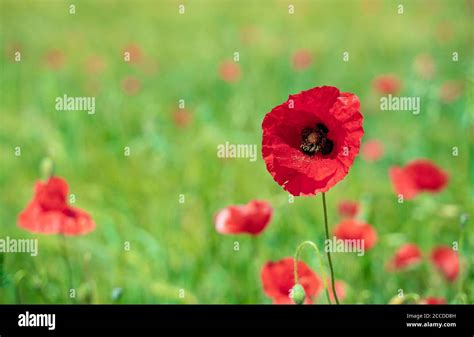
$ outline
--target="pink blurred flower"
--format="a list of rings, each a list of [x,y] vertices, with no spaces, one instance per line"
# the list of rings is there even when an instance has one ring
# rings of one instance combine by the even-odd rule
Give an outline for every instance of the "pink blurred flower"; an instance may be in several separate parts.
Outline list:
[[[292,62],[294,69],[299,70],[303,70],[307,68],[311,65],[312,61],[312,56],[309,50],[301,49],[299,50],[298,50],[294,53],[292,58]]]
[[[192,121],[192,115],[188,110],[184,109],[176,109],[173,113],[173,121],[176,126],[183,128],[187,127]]]
[[[422,261],[422,254],[420,250],[417,245],[410,243],[401,246],[395,253],[393,257],[390,261],[388,265],[388,271],[397,271],[406,269],[418,264]]]
[[[439,96],[441,101],[445,103],[449,103],[457,100],[461,95],[463,91],[464,87],[463,83],[461,81],[451,80],[443,83],[439,90]]]
[[[138,93],[140,91],[141,87],[141,82],[136,77],[132,76],[127,76],[122,82],[122,88],[124,92],[128,95],[134,95]]]
[[[338,207],[338,212],[341,217],[350,218],[354,218],[358,213],[360,209],[359,203],[355,201],[345,200],[343,200],[339,202]]]
[[[433,76],[435,72],[435,63],[431,55],[424,53],[420,54],[415,58],[413,66],[416,73],[422,78],[427,79],[431,79]]]
[[[431,258],[432,262],[435,266],[444,276],[447,280],[451,282],[455,280],[458,276],[459,272],[459,260],[458,253],[454,251],[451,247],[447,246],[438,246],[432,251]]]
[[[45,60],[47,66],[52,69],[57,70],[63,67],[65,63],[65,56],[63,52],[61,50],[57,49],[52,49],[48,51],[47,51],[44,56]]]
[[[143,54],[142,50],[139,45],[135,44],[136,43],[131,43],[124,48],[123,53],[128,52],[129,54],[130,59],[129,62],[135,64],[139,63],[141,62],[143,58]]]
[[[219,74],[221,78],[225,81],[229,83],[233,83],[238,81],[239,80],[241,76],[241,72],[239,64],[235,62],[230,60],[225,60],[227,61],[222,62],[220,66],[219,67]]]
[[[402,83],[398,76],[397,76],[393,74],[384,74],[376,77],[373,81],[373,86],[376,91],[381,94],[395,94],[399,92],[401,88]]]
[[[215,226],[217,231],[222,234],[238,234],[245,233],[253,235],[258,235],[264,230],[270,221],[273,213],[273,209],[269,203],[265,201],[253,200],[245,205],[234,205],[226,207],[218,212],[215,217]]]
[[[383,143],[380,141],[376,139],[372,139],[372,140],[365,141],[362,145],[362,149],[361,156],[364,160],[371,162],[377,161],[378,160],[383,156],[384,152]]]

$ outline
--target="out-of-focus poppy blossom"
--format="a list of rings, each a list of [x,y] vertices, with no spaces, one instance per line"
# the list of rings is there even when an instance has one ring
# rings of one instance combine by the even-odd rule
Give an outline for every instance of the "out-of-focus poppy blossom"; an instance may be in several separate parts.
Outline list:
[[[426,298],[421,300],[420,303],[421,304],[437,305],[438,304],[445,304],[447,303],[445,299],[441,297],[428,297]]]
[[[140,80],[133,76],[127,76],[122,82],[122,88],[124,92],[128,95],[135,95],[139,92],[141,88],[141,84]]]
[[[339,301],[343,301],[345,299],[346,295],[346,289],[347,287],[345,282],[339,280],[335,280],[335,288],[337,296]],[[335,304],[335,300],[334,295],[332,289],[332,284],[330,278],[328,278],[326,284],[328,285],[330,301]]]
[[[57,70],[63,67],[65,63],[65,56],[63,52],[61,50],[57,49],[51,49],[45,53],[45,61],[47,66],[52,69]]]
[[[422,254],[420,250],[417,245],[411,243],[403,245],[398,249],[393,257],[390,261],[388,265],[388,270],[392,271],[396,271],[406,269],[418,264],[422,261]]]
[[[261,273],[261,280],[263,285],[263,289],[266,295],[272,299],[274,304],[293,304],[293,301],[290,297],[290,291],[293,287],[295,283],[294,274],[294,258],[288,257],[275,262],[267,262],[263,267]],[[303,286],[306,295],[304,303],[312,303],[311,297],[316,297],[323,288],[322,280],[302,261],[298,261],[298,282]]]
[[[35,194],[32,200],[20,214],[18,218],[18,226],[29,231],[34,233],[51,234],[61,234],[71,236],[85,234],[95,229],[95,224],[90,215],[81,209],[69,206],[67,202],[68,190],[68,186],[66,181],[59,177],[51,177],[45,182],[37,182],[35,188]]]
[[[365,141],[362,145],[361,157],[365,160],[371,162],[373,162],[379,160],[383,155],[384,151],[383,144],[379,140],[373,139],[371,140]]]
[[[292,60],[293,67],[297,70],[303,70],[307,68],[311,65],[312,61],[312,56],[310,52],[307,50],[304,49],[296,51],[293,55]]]
[[[439,246],[433,250],[431,256],[431,260],[437,269],[441,271],[445,278],[449,281],[454,281],[457,277],[459,273],[459,258],[457,253],[451,247],[447,246]]]
[[[192,115],[188,110],[184,109],[175,109],[173,113],[173,121],[176,126],[183,128],[187,127],[192,121]]]
[[[215,217],[215,227],[218,232],[224,234],[235,234],[246,233],[254,235],[260,234],[266,227],[270,221],[272,216],[273,210],[270,204],[266,201],[254,200],[244,205],[235,205],[226,207],[218,212]]]
[[[392,74],[382,74],[384,75],[377,76],[373,81],[373,86],[376,91],[381,94],[395,94],[399,92],[402,84],[400,79],[396,75]]]
[[[129,58],[128,62],[135,64],[140,63],[142,60],[144,55],[143,54],[142,50],[139,45],[138,45],[134,43],[128,45],[124,48],[123,53],[124,56],[128,56]],[[124,53],[128,53],[127,55]]]
[[[342,200],[338,205],[338,212],[341,217],[346,218],[355,218],[358,213],[360,209],[360,206],[358,202],[354,201],[346,200]]]
[[[104,60],[101,56],[97,55],[92,55],[87,58],[86,63],[86,72],[92,75],[96,75],[101,73],[105,70],[106,66],[106,64]]]
[[[238,81],[239,80],[241,76],[241,72],[239,64],[235,62],[230,60],[225,60],[219,67],[219,74],[221,78],[225,81],[229,83],[233,83]]]
[[[241,40],[244,44],[250,45],[256,43],[259,39],[260,33],[258,27],[251,25],[247,25],[242,28],[240,32],[240,36]]]
[[[295,95],[290,95],[287,101],[276,107],[266,114],[262,124],[263,133],[262,142],[262,153],[267,169],[277,183],[294,196],[314,194],[327,191],[346,176],[355,158],[359,152],[360,144],[364,131],[362,127],[363,117],[359,110],[360,105],[358,97],[354,94],[340,92],[336,87],[324,86],[310,89]]]
[[[436,35],[439,41],[445,43],[451,41],[454,35],[453,27],[451,23],[446,21],[444,21],[439,24],[436,29]]]
[[[443,83],[439,90],[439,94],[440,100],[444,103],[450,103],[456,101],[461,95],[463,91],[464,87],[463,83],[461,81],[451,80]]]
[[[418,159],[409,163],[404,167],[395,166],[390,168],[389,173],[396,195],[401,195],[406,199],[411,199],[420,193],[423,192],[437,193],[442,191],[447,185],[449,179],[447,174],[430,161],[425,159]]]
[[[370,225],[361,221],[353,219],[345,219],[337,225],[334,231],[334,235],[338,238],[336,239],[347,240],[350,244],[354,240],[362,240],[364,243],[364,249],[367,250],[371,249],[375,244],[377,240],[377,234],[374,228]]]
[[[431,79],[433,76],[435,72],[435,63],[431,55],[423,53],[424,54],[419,54],[415,59],[413,66],[416,73],[422,78],[427,79]]]

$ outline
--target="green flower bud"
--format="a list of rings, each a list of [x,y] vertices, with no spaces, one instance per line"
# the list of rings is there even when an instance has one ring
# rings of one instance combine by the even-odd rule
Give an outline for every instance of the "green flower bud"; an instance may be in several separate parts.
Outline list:
[[[40,166],[40,170],[42,179],[47,180],[53,175],[54,168],[54,164],[51,158],[47,157],[45,157],[41,162]]]
[[[300,284],[295,284],[292,289],[291,291],[292,295],[292,298],[295,304],[303,304],[306,296],[305,291],[302,285]]]

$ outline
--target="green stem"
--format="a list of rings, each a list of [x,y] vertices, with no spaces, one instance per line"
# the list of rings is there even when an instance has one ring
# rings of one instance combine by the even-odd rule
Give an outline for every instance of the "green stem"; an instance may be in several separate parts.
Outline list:
[[[340,304],[336,293],[334,273],[332,263],[330,252],[329,250],[326,250],[329,265],[330,269],[331,278],[332,290],[334,298],[337,304]],[[326,240],[329,240],[329,233],[327,215],[327,211],[325,194],[323,191],[322,196],[323,203],[324,217],[326,238]]]
[[[295,253],[294,264],[294,274],[295,284],[298,284],[298,274],[297,270],[299,258],[300,255],[303,247],[307,245],[311,246],[315,251],[318,257],[319,263],[319,267],[322,275],[324,287],[325,287],[325,291],[327,298],[329,304],[331,304],[328,288],[325,273],[323,267],[323,263],[321,255],[319,250],[317,246],[311,241],[305,241],[298,245],[298,246]]]
[[[73,277],[73,273],[71,264],[70,263],[69,256],[66,243],[66,239],[64,235],[60,235],[62,239],[62,248],[63,252],[62,256],[65,262],[66,267],[68,272],[69,281],[69,285],[70,283],[68,294],[72,288],[73,290],[74,288]],[[73,301],[75,302],[75,298]]]

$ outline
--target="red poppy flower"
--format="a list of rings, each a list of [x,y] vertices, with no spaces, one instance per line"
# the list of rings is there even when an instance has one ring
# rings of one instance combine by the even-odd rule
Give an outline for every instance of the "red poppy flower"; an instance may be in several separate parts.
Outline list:
[[[223,234],[235,234],[246,233],[256,235],[262,232],[266,227],[270,221],[273,211],[271,205],[265,201],[254,200],[245,205],[236,205],[227,207],[219,211],[215,217],[215,226],[217,231]]]
[[[360,208],[358,202],[346,200],[344,200],[338,203],[338,212],[341,217],[348,218],[354,218],[358,213]]]
[[[402,195],[406,199],[411,199],[421,192],[429,192],[434,193],[439,192],[446,187],[448,180],[448,175],[429,160],[419,159],[411,162],[404,167],[394,167],[390,168],[389,173],[395,192]]]
[[[344,300],[346,296],[346,283],[342,281],[338,280],[335,280],[335,288],[337,295],[338,299],[340,302]],[[327,281],[328,289],[330,300],[332,303],[336,303],[332,289],[332,284],[330,278],[328,278]]]
[[[401,246],[396,252],[394,256],[390,262],[389,261],[388,269],[392,271],[398,270],[402,270],[410,267],[421,262],[422,256],[420,249],[414,244],[409,243]]]
[[[52,69],[57,70],[63,67],[65,63],[65,56],[63,52],[61,50],[57,49],[52,49],[45,53],[45,61],[48,67]]]
[[[297,50],[293,55],[293,60],[292,58],[293,66],[296,70],[303,70],[307,68],[311,65],[312,61],[312,57],[311,53],[307,50]]]
[[[77,235],[85,234],[91,231],[95,228],[95,224],[89,214],[77,208],[72,207],[67,204],[68,188],[67,182],[61,178],[57,177],[51,177],[47,182],[37,182],[35,188],[35,194],[32,201],[27,205],[26,209],[21,212],[18,219],[18,226],[31,232],[37,233],[50,234]]]
[[[442,102],[447,103],[449,103],[457,100],[461,95],[463,91],[464,87],[463,83],[460,81],[450,80],[452,81],[447,81],[443,83],[439,90],[439,96]]]
[[[375,244],[377,240],[377,234],[374,228],[370,225],[360,221],[353,219],[345,219],[335,227],[334,234],[338,239],[345,240],[363,240],[364,244],[364,249],[367,250],[371,249]]]
[[[141,88],[141,84],[140,80],[133,76],[127,76],[122,82],[122,88],[124,92],[128,95],[133,95],[137,94],[140,90]]]
[[[393,74],[385,74],[377,77],[373,80],[373,84],[374,88],[378,93],[383,94],[394,94],[398,92],[400,90],[401,86],[401,82],[399,78],[395,75]]]
[[[240,66],[235,62],[228,60],[222,63],[219,68],[219,74],[221,78],[225,81],[229,83],[233,83],[238,81],[239,80],[241,75]]]
[[[459,261],[458,254],[453,249],[448,246],[439,246],[433,250],[431,256],[431,260],[434,265],[440,270],[448,281],[454,281],[457,277],[459,273]]]
[[[262,147],[262,153],[267,169],[271,174],[276,182],[293,195],[313,195],[319,192],[325,192],[346,176],[359,150],[363,133],[362,122],[363,118],[359,110],[359,99],[354,94],[341,92],[335,87],[324,86],[314,88],[295,95],[290,95],[288,101],[276,107],[265,116],[262,125],[263,132]]]
[[[440,304],[445,304],[447,303],[445,299],[441,297],[428,297],[426,298],[421,300],[420,303],[423,304],[435,305]]]
[[[274,304],[294,304],[290,296],[290,291],[293,287],[295,283],[294,276],[294,258],[288,257],[275,262],[267,262],[262,269],[261,274],[261,280],[265,294],[272,299]],[[322,280],[303,262],[299,260],[298,265],[298,282],[303,286],[306,295],[305,300],[307,304],[312,303],[311,297],[316,297],[323,288]]]
[[[363,159],[367,161],[372,162],[379,160],[383,155],[384,151],[382,142],[378,141],[380,140],[372,139],[374,140],[369,140],[364,142],[362,145],[362,150],[361,155]]]
[[[190,124],[192,120],[192,116],[190,112],[188,110],[184,109],[176,109],[173,113],[173,121],[175,125],[181,128],[185,128],[186,127]]]
[[[123,53],[129,53],[129,62],[132,63],[136,64],[141,62],[143,58],[143,54],[142,50],[139,45],[135,44],[132,43],[124,48]]]

